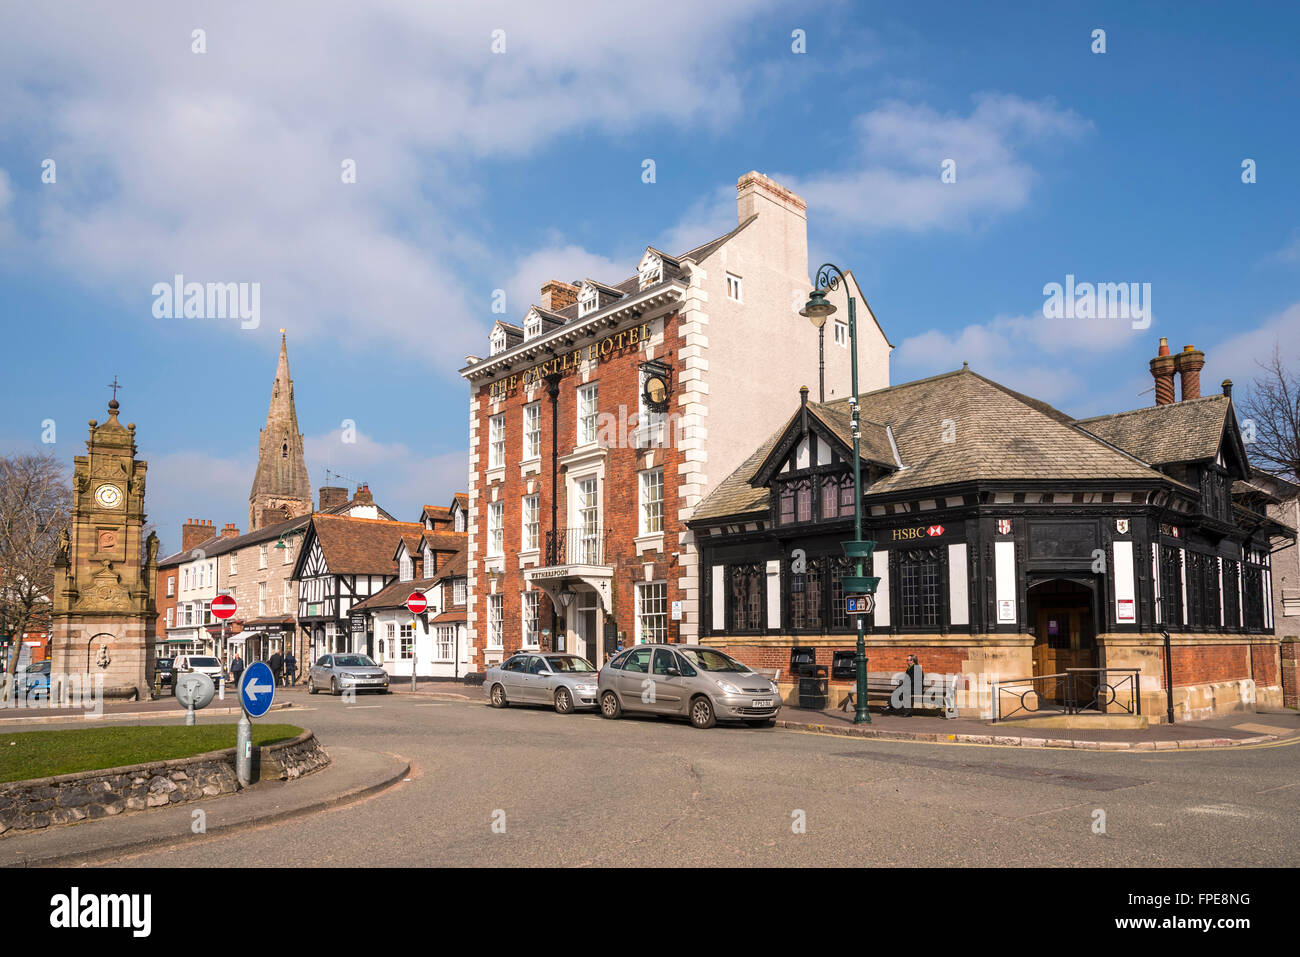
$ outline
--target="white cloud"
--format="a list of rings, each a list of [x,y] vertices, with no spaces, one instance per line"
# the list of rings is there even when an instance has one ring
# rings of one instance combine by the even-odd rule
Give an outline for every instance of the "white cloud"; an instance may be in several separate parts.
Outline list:
[[[552,278],[567,282],[578,282],[587,278],[608,284],[619,282],[636,272],[636,263],[616,262],[574,244],[548,246],[530,253],[516,264],[515,271],[504,287],[507,294],[505,313],[497,317],[516,324],[521,323],[529,305],[539,303],[541,286]],[[487,345],[485,337],[479,344],[478,353]],[[485,290],[485,301],[490,292]]]
[[[331,480],[331,484],[354,485],[363,482],[368,483],[375,500],[398,520],[416,521],[422,504],[448,504],[453,493],[467,490],[468,450],[460,449],[434,454],[416,450],[401,442],[379,442],[358,427],[353,443],[343,441],[344,434],[341,428],[324,434],[304,437],[304,451],[317,487],[324,484],[324,469],[348,477],[342,481]]]
[[[730,58],[739,36],[735,24],[755,13],[747,0],[720,0],[706,5],[670,0],[630,26],[624,8],[594,0],[568,4],[562,17],[544,5],[520,2],[483,6],[380,0],[368,5],[315,0],[309,3],[152,4],[128,16],[112,6],[8,5],[0,13],[0,34],[18,39],[0,60],[0,137],[60,165],[56,187],[22,186],[24,235],[3,243],[11,262],[59,263],[79,282],[116,293],[149,322],[150,286],[179,272],[196,281],[260,281],[264,323],[307,335],[364,335],[371,342],[398,342],[438,324],[440,360],[454,365],[481,337],[489,316],[478,291],[465,288],[466,265],[489,258],[464,224],[490,185],[475,166],[480,157],[516,157],[589,128],[617,132],[670,120],[676,128],[721,128],[743,112]],[[205,29],[207,53],[191,53],[191,30]],[[357,184],[339,179],[344,158],[357,161]],[[506,53],[490,52],[495,29],[505,30]]]
[[[1206,367],[1202,374],[1203,391],[1210,392],[1225,378],[1233,379],[1236,388],[1249,389],[1251,382],[1264,374],[1257,363],[1271,358],[1275,345],[1280,346],[1282,358],[1293,367],[1300,367],[1300,302],[1296,302],[1267,317],[1254,329],[1227,338],[1208,347],[1200,346],[1206,353]]]
[[[790,183],[808,202],[811,211],[844,227],[862,231],[964,229],[1024,206],[1039,175],[1026,156],[1040,150],[1050,152],[1072,143],[1088,132],[1092,124],[1071,110],[1060,108],[1050,100],[1030,101],[1007,94],[981,94],[968,116],[939,112],[929,106],[890,101],[856,119],[858,156],[843,170],[800,179],[789,176]],[[956,165],[956,182],[943,184],[940,178],[942,163],[950,158]]]

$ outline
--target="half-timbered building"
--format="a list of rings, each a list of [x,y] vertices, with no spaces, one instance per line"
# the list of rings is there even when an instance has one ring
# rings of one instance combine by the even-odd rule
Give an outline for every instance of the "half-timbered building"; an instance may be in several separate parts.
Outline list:
[[[867,617],[869,670],[897,671],[908,653],[918,653],[927,671],[962,674],[966,683],[1067,674],[1069,669],[1138,669],[1145,713],[1164,714],[1164,632],[1168,632],[1175,705],[1186,718],[1281,701],[1280,659],[1273,619],[1271,553],[1295,541],[1295,531],[1231,493],[1251,472],[1226,381],[1223,395],[1199,396],[1200,352],[1172,358],[1163,339],[1156,361],[1158,406],[1082,421],[966,369],[860,395],[864,538],[877,542],[869,573],[880,578],[874,613]],[[790,670],[792,663],[815,661],[828,667],[833,702],[843,699],[852,682],[857,617],[846,614],[843,577],[852,573],[840,543],[853,537],[854,503],[849,402],[813,403],[805,391],[789,419],[701,504],[690,521],[700,546],[702,641],[730,649],[748,663]],[[1067,692],[1063,682],[1043,681],[1036,692],[1048,700]],[[1183,400],[1173,402],[1172,375],[1183,373]]]

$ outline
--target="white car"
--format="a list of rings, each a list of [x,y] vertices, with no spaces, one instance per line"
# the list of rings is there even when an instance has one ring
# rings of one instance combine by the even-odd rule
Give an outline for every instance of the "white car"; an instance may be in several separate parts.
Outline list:
[[[195,672],[205,674],[213,681],[214,685],[226,677],[225,671],[218,658],[212,656],[194,655],[180,655],[175,658],[173,669],[173,689],[176,679],[185,674]]]

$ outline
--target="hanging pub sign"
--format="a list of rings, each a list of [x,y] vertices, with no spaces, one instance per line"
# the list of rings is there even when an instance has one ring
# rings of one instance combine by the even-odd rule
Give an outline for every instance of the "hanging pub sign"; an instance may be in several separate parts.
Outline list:
[[[642,398],[647,410],[654,413],[668,412],[671,393],[671,367],[660,360],[651,360],[640,364],[643,377],[643,387]]]
[[[366,630],[366,615],[359,613],[350,615],[350,629],[352,634],[357,635],[364,634]]]

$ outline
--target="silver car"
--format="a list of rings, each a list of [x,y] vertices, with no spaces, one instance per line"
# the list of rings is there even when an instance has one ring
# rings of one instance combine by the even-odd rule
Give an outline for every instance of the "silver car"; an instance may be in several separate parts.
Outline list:
[[[308,679],[308,689],[311,694],[327,689],[334,695],[340,695],[344,690],[351,689],[356,691],[371,690],[389,694],[389,676],[386,670],[379,666],[368,655],[353,653],[323,654],[309,670]]]
[[[766,726],[772,724],[782,705],[776,682],[753,671],[744,664],[716,649],[694,645],[642,644],[617,655],[600,672],[598,685],[601,714],[607,718],[619,718],[625,711],[690,718],[693,727],[711,728],[719,720],[740,720],[752,726]]]
[[[493,707],[502,708],[512,704],[541,704],[553,706],[557,713],[568,714],[576,710],[597,708],[597,672],[590,662],[580,656],[564,653],[520,653],[486,670],[483,687]]]

